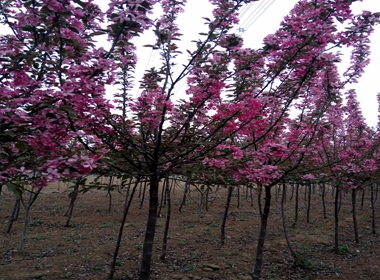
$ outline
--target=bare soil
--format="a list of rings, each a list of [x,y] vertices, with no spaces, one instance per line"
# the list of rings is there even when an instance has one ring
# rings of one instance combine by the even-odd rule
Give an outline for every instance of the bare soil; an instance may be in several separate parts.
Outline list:
[[[20,240],[23,223],[24,208],[21,206],[19,218],[14,224],[10,234],[6,233],[15,198],[13,194],[4,189],[0,197],[0,280],[63,279],[107,279],[122,216],[125,196],[125,190],[112,192],[112,209],[108,212],[109,200],[106,190],[92,190],[78,196],[70,226],[65,228],[66,219],[64,215],[70,202],[68,195],[72,190],[61,183],[50,186],[42,191],[32,208],[28,237],[24,254],[17,251]],[[224,246],[220,246],[220,227],[225,206],[227,192],[224,188],[209,193],[208,209],[199,214],[199,204],[200,194],[194,187],[191,191],[181,214],[178,210],[182,199],[183,187],[178,184],[172,192],[172,216],[169,233],[168,252],[166,260],[160,261],[160,255],[167,208],[163,206],[158,222],[153,257],[151,279],[205,280],[210,279],[242,280],[251,278],[250,274],[254,268],[257,242],[260,224],[260,218],[257,201],[258,192],[254,189],[252,207],[250,197],[242,187],[240,191],[240,205],[235,191],[230,208],[226,228],[226,241]],[[371,212],[369,194],[366,194],[362,211],[360,207],[361,194],[358,195],[358,208],[357,213],[360,242],[355,244],[350,199],[350,192],[343,195],[340,213],[340,254],[334,254],[333,249],[334,234],[333,211],[334,207],[331,191],[326,195],[328,218],[323,218],[320,190],[317,188],[311,199],[310,223],[306,223],[306,205],[303,187],[301,191],[299,201],[299,220],[293,228],[295,198],[290,199],[292,189],[288,190],[285,211],[287,217],[288,233],[293,246],[300,258],[295,264],[285,242],[280,209],[280,193],[273,188],[273,197],[265,245],[262,279],[380,279],[380,261],[377,256],[380,248],[380,236],[371,233]],[[115,279],[137,279],[147,218],[147,196],[141,210],[139,208],[142,196],[138,190],[125,223]]]

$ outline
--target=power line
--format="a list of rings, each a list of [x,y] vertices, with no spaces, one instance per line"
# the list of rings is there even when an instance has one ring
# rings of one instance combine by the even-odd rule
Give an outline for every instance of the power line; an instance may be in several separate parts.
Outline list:
[[[243,27],[245,26],[247,22],[249,22],[254,15],[262,9],[262,5],[263,6],[265,7],[265,3],[269,1],[270,0],[265,0],[261,2],[260,3],[246,18],[240,25],[241,28],[245,28]],[[249,7],[252,8],[252,7],[253,6]]]
[[[258,17],[244,30],[248,30],[260,17],[264,12],[265,14],[265,11],[277,0],[272,0],[272,2],[266,7],[264,11],[262,11]]]

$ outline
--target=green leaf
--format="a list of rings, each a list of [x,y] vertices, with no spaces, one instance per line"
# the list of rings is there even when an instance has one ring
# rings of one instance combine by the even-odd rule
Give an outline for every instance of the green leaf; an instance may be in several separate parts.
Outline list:
[[[74,109],[71,106],[67,105],[63,105],[59,107],[59,108],[67,113],[71,116],[74,116],[76,114]]]
[[[19,198],[20,200],[22,193],[22,187],[19,185],[15,184],[11,182],[7,182],[6,185],[9,191],[13,192],[18,200]]]
[[[15,146],[16,146],[17,149],[21,152],[22,152],[28,149],[28,147],[25,142],[16,142]]]

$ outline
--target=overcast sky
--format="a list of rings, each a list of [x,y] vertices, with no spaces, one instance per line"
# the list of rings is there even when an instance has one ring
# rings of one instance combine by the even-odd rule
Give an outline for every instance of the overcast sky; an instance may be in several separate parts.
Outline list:
[[[249,9],[242,10],[244,13],[241,19],[239,27],[246,29],[242,34],[245,41],[245,46],[255,48],[261,47],[262,40],[267,34],[274,33],[277,29],[284,16],[289,12],[298,1],[294,0],[260,0],[260,1],[252,3]],[[363,114],[370,126],[376,126],[377,122],[377,113],[378,109],[376,95],[380,90],[380,85],[378,81],[380,77],[380,28],[378,25],[371,39],[372,54],[371,57],[371,63],[367,68],[365,73],[357,85],[352,85],[352,88],[357,88],[358,98],[362,107]],[[195,45],[191,41],[201,37],[197,34],[207,30],[202,17],[209,17],[211,14],[211,5],[205,0],[188,0],[185,11],[180,17],[178,22],[183,36],[182,40],[178,44],[184,53],[184,57],[187,58],[186,49],[193,50]],[[149,48],[142,48],[141,45],[154,43],[155,39],[151,31],[140,37],[137,42],[139,59],[136,74],[138,82],[145,69],[160,65],[159,56],[157,51],[153,51]],[[374,12],[380,11],[380,0],[365,0],[362,2],[357,2],[353,4],[354,13],[358,13],[362,10],[368,10]],[[133,95],[137,96],[139,92],[136,85]]]

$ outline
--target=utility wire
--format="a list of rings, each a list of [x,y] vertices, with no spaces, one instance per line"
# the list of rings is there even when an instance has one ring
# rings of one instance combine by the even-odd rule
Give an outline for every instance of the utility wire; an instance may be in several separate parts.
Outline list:
[[[258,13],[262,8],[262,6],[265,7],[266,3],[271,0],[265,0],[261,2],[260,3],[246,18],[240,25],[241,28],[244,28],[245,24],[246,26],[248,21],[248,25],[254,15]],[[250,9],[252,7],[251,5]]]
[[[272,1],[265,9],[265,10],[260,13],[258,17],[256,17],[256,19],[252,22],[251,23],[245,30],[248,30],[260,17],[264,12],[265,14],[265,11],[277,0],[272,0]]]

